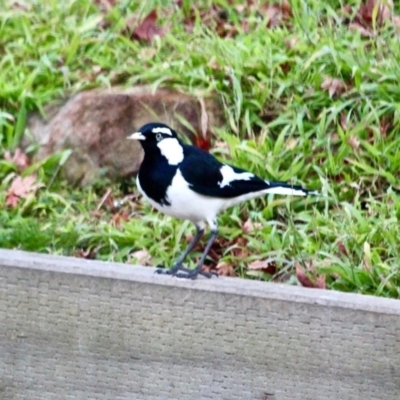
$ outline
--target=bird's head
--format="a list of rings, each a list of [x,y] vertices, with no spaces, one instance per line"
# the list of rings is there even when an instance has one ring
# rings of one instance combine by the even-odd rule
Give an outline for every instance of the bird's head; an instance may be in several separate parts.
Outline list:
[[[145,153],[145,160],[147,156],[153,159],[160,156],[164,157],[170,165],[178,165],[183,159],[183,150],[182,143],[180,142],[176,132],[171,128],[165,124],[161,123],[148,123],[140,128],[139,131],[128,136],[129,139],[139,140]]]
[[[162,123],[149,123],[142,126],[137,132],[133,133],[126,138],[136,140],[140,140],[143,148],[149,147],[158,143],[166,139],[179,139],[175,131],[167,125]]]

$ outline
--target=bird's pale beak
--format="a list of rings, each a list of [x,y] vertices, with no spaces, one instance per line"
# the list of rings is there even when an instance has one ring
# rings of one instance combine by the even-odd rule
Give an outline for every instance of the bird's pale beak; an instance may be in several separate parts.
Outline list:
[[[127,136],[127,139],[138,140],[144,140],[147,138],[140,132],[136,132],[134,133],[130,134],[132,135]]]

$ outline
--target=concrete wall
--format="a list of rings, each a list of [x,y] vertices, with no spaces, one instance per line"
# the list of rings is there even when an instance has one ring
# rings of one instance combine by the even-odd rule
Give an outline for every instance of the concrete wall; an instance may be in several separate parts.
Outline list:
[[[0,250],[0,399],[54,400],[69,399],[129,399],[326,400],[400,400],[400,301],[227,278],[203,279],[188,281],[154,274],[150,268],[4,250]]]

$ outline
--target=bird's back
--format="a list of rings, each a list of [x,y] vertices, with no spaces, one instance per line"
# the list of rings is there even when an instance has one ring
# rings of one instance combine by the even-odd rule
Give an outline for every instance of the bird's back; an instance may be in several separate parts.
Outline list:
[[[179,167],[183,177],[189,184],[190,189],[200,194],[207,196],[221,198],[230,198],[237,197],[250,192],[258,192],[268,188],[268,183],[255,175],[242,169],[222,163],[213,156],[201,149],[191,146],[183,145],[184,151],[184,157]]]

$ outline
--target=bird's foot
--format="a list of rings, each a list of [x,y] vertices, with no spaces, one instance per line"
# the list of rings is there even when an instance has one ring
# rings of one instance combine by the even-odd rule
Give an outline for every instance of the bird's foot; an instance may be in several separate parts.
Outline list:
[[[211,272],[197,271],[195,268],[194,270],[190,270],[187,272],[178,272],[173,275],[180,278],[192,279],[192,280],[196,279],[198,275],[201,275],[207,278],[212,278],[210,277],[214,276],[218,277],[218,274],[215,272]]]
[[[182,266],[184,265],[179,264],[176,264],[169,269],[168,269],[163,265],[158,265],[156,270],[155,273],[160,274],[165,274],[175,276],[180,271],[185,272],[189,272],[193,270],[191,270]]]
[[[166,269],[163,265],[159,265],[155,272],[155,273],[160,274],[165,274],[173,276],[180,278],[190,279],[195,280],[199,274],[210,279],[213,275],[218,277],[218,274],[215,272],[205,272],[196,268],[194,269],[190,269],[186,268],[179,264],[180,265],[175,265],[169,269]]]

